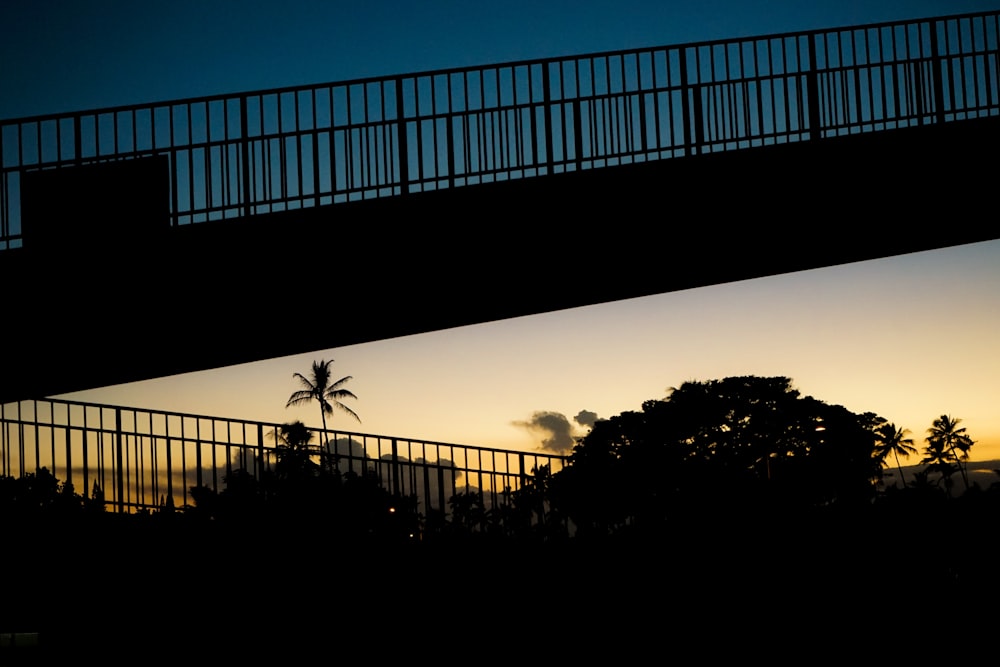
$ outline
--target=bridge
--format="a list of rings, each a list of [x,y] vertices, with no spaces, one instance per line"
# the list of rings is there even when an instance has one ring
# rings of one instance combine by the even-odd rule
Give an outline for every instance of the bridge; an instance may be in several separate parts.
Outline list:
[[[0,284],[7,286],[0,403],[633,297],[997,238],[997,225],[984,223],[982,210],[994,211],[995,170],[981,167],[983,147],[996,147],[1000,125],[1000,14],[994,12],[535,60],[0,121]]]

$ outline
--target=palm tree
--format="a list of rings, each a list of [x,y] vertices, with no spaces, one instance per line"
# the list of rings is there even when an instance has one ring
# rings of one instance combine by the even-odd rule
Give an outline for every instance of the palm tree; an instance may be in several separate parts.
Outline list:
[[[926,439],[925,458],[921,461],[936,465],[943,470],[947,469],[947,464],[954,463],[962,475],[966,489],[970,488],[967,472],[963,462],[967,461],[969,451],[975,442],[967,435],[965,427],[957,428],[962,419],[953,418],[948,415],[943,415],[932,422],[932,427],[928,429],[928,435]]]
[[[312,439],[313,433],[300,421],[282,424],[274,433],[276,444],[277,469],[281,477],[298,479],[309,472],[310,457],[309,444]]]
[[[298,380],[303,388],[293,393],[286,404],[286,408],[311,402],[315,400],[320,404],[323,431],[325,436],[327,429],[326,416],[333,413],[335,408],[342,410],[351,415],[360,423],[360,417],[349,407],[342,402],[346,398],[358,399],[356,395],[342,386],[353,378],[349,375],[331,383],[331,367],[335,360],[313,362],[309,378],[299,373],[294,373],[292,377]]]
[[[890,453],[894,456],[900,476],[902,488],[906,487],[905,477],[899,459],[900,455],[907,457],[917,452],[913,439],[905,437],[911,432],[907,429],[898,428],[892,423],[884,423],[875,432],[877,442],[875,450],[875,456],[882,466],[886,465],[885,460]]]

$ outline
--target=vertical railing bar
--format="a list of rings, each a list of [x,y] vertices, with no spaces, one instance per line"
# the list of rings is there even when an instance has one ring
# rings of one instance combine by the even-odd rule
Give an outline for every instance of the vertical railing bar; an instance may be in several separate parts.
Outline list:
[[[62,149],[61,130],[62,123],[58,117],[53,121],[55,128],[55,161],[60,163],[64,161]],[[0,166],[2,166],[2,150],[0,150]],[[0,134],[2,134],[2,130],[0,130]]]
[[[231,182],[232,174],[230,152],[233,146],[230,134],[229,112],[231,97],[222,101],[223,127],[223,141],[220,147],[222,164],[222,172],[221,176],[223,181],[222,197],[224,210],[221,217],[225,217],[231,210],[233,203],[232,186]]]
[[[701,52],[700,48],[695,48],[695,71],[697,79],[696,88],[693,95],[694,105],[693,109],[694,113],[694,123],[695,139],[699,153],[712,151],[708,145],[711,141],[711,129],[707,125],[711,118],[706,119],[704,107],[703,93],[706,85],[711,89],[711,81],[707,84],[703,84],[702,80],[701,59]],[[708,130],[708,136],[705,135]]]
[[[250,127],[247,107],[249,103],[248,95],[241,95],[239,99],[240,109],[240,158],[242,162],[242,168],[240,172],[243,190],[241,196],[244,216],[250,216],[250,180],[252,173],[252,166],[250,160]]]
[[[448,180],[449,188],[455,188],[455,157],[454,134],[454,105],[452,97],[451,75],[446,75],[446,96],[448,107],[446,111],[445,122]]]
[[[503,138],[502,127],[504,118],[500,94],[500,81],[502,69],[496,67],[494,81],[495,109],[492,115],[490,134],[492,161],[491,168],[495,173],[494,179],[498,178],[500,173],[505,168]]]
[[[392,130],[389,121],[389,112],[386,101],[386,82],[382,80],[379,84],[379,115],[382,119],[378,127],[378,141],[381,147],[379,151],[379,169],[382,174],[379,181],[379,196],[381,196],[381,187],[389,186],[389,196],[393,195],[392,164]]]
[[[507,117],[506,127],[508,136],[507,146],[509,173],[511,177],[514,171],[521,166],[520,159],[521,126],[519,118],[517,90],[517,67],[511,67],[511,105],[506,109]]]
[[[714,111],[712,115],[713,125],[712,141],[718,144],[720,149],[724,150],[729,136],[727,99],[726,94],[728,82],[728,55],[726,45],[722,45],[724,58],[722,64],[717,67],[716,47],[712,47],[709,52],[710,68],[712,78],[711,91],[711,103]],[[720,74],[719,69],[725,69],[724,74]]]
[[[622,155],[626,150],[626,136],[627,130],[624,126],[625,118],[625,113],[622,105],[626,99],[624,70],[622,70],[621,92],[616,96],[611,95],[612,78],[611,73],[611,58],[609,58],[604,71],[608,82],[608,109],[609,113],[608,134],[611,140],[610,147],[613,155],[617,156],[619,165],[622,161]],[[620,69],[625,56],[615,56]]]
[[[1000,102],[1000,13],[994,17],[994,32],[997,36],[997,48],[993,53],[993,64],[994,79],[992,87],[993,94],[990,96],[991,104],[997,106]],[[985,26],[986,22],[984,19],[984,32],[988,32]],[[986,44],[987,50],[989,45],[987,39]]]
[[[910,52],[910,33],[908,29],[906,32],[906,55],[907,73],[906,82],[907,102],[909,106],[907,109],[911,123],[915,114],[919,120],[920,112],[920,99],[917,79],[913,76],[914,60]],[[918,24],[917,29],[919,39],[920,26]]]
[[[169,423],[169,415],[164,415],[165,433],[164,438],[166,454],[167,487],[166,492],[168,497],[172,497],[173,487],[173,464],[172,447]],[[157,475],[157,490],[156,497],[153,502],[157,502],[161,495],[159,492],[159,480]]]
[[[838,71],[840,79],[840,83],[841,113],[838,125],[842,127],[846,133],[850,133],[851,118],[850,87],[848,80],[850,77],[851,71],[845,63],[844,53],[845,31],[838,31],[837,49],[838,59]]]
[[[784,103],[784,116],[786,141],[791,137],[791,111],[789,101],[790,90],[789,89],[789,83],[791,76],[788,71],[788,50],[787,41],[783,39],[782,44],[783,85],[784,91],[783,99]],[[797,54],[799,50],[798,41],[794,42]]]
[[[186,462],[187,458],[187,451],[186,420],[186,416],[182,415],[181,418],[181,470],[182,492],[182,505],[187,503],[187,466]],[[173,478],[173,470],[169,472],[171,481]],[[173,496],[171,492],[170,497],[172,501]]]
[[[610,158],[617,152],[615,147],[616,143],[615,138],[617,132],[615,107],[612,94],[611,63],[611,57],[604,57],[605,87],[605,93],[602,97],[598,98],[595,90],[595,98],[600,99],[602,113],[600,117],[601,121],[597,129],[601,136],[604,161],[605,166],[610,165]]]
[[[487,150],[491,148],[487,136],[487,126],[489,123],[490,114],[486,106],[485,95],[485,84],[484,69],[478,70],[479,78],[479,92],[480,98],[479,102],[481,117],[476,129],[479,148],[478,155],[478,170],[482,178],[490,167],[490,155]]]
[[[524,124],[522,115],[523,111],[521,105],[518,101],[517,94],[518,89],[517,80],[517,69],[515,68],[512,72],[514,88],[514,105],[512,111],[515,121],[515,145],[517,164],[523,176],[526,165],[525,158],[525,147]],[[526,108],[530,111],[531,93],[530,80],[531,82],[531,69],[529,65],[527,68],[528,76],[528,103]]]
[[[293,119],[292,138],[296,146],[296,178],[297,194],[294,198],[298,201],[300,209],[304,205],[303,182],[303,167],[302,142],[304,138],[300,124],[300,92],[293,92]],[[287,139],[283,139],[283,144],[285,143]]]
[[[945,111],[944,88],[943,69],[948,67],[948,61],[949,50],[947,28],[947,21],[941,24],[945,37],[945,53],[941,54],[938,36],[938,22],[932,22],[930,26],[931,54],[934,64],[933,70],[934,102],[936,109],[935,119],[938,124],[942,124],[945,119]],[[949,91],[952,111],[955,111],[954,96],[954,78],[949,75]]]
[[[764,107],[763,101],[764,91],[764,80],[760,65],[760,60],[758,47],[759,41],[755,39],[752,43],[752,63],[754,82],[757,91],[756,100],[757,101],[755,130],[754,134],[758,137],[761,146],[765,144]]]
[[[93,160],[95,163],[100,162],[101,157],[100,126],[100,114],[97,112],[90,114],[94,124],[94,135],[95,139],[94,144],[94,155]]]
[[[465,171],[465,182],[468,186],[470,177],[473,173],[472,162],[472,151],[470,127],[472,120],[472,112],[470,108],[470,100],[468,84],[468,71],[461,74],[462,80],[462,90],[465,113],[465,118],[462,124],[462,142],[463,160]]]
[[[690,92],[686,48],[682,47],[678,49],[679,61],[681,96],[683,125],[684,133],[685,155],[692,155],[696,154],[693,144],[693,134],[691,125],[692,117],[691,101],[689,100]]]
[[[404,195],[409,193],[408,158],[407,126],[404,111],[404,106],[402,76],[395,79],[396,87],[396,97],[398,133],[398,151],[400,187],[400,194]]]
[[[884,46],[883,29],[876,29],[878,53],[878,65],[880,89],[881,117],[883,124],[883,129],[888,129],[888,112],[886,103],[887,93],[885,79],[885,72],[886,62]]]
[[[204,162],[204,171],[205,203],[206,207],[205,218],[206,222],[210,215],[209,211],[214,208],[215,200],[212,184],[213,179],[212,158],[212,144],[210,102],[204,102],[205,125],[205,147],[203,148]]]
[[[135,450],[135,487],[130,482],[126,475],[126,498],[131,502],[132,492],[135,491],[137,505],[147,506],[146,497],[146,480],[143,453],[143,439],[138,430],[138,410],[132,410],[134,429],[132,436]],[[158,477],[158,466],[153,437],[150,436],[150,467],[153,472],[153,485]],[[126,446],[125,453],[125,471],[131,470],[129,455],[129,450]],[[152,424],[152,412],[149,412],[150,421]]]
[[[597,84],[595,74],[595,58],[588,58],[590,73],[590,79],[591,89],[589,99],[587,99],[588,115],[588,121],[587,134],[590,144],[590,163],[592,168],[594,167],[601,148],[597,140],[598,126],[598,112],[601,101],[597,91]]]
[[[959,66],[961,85],[960,91],[962,103],[962,107],[965,113],[965,118],[969,118],[969,103],[968,99],[969,89],[969,85],[967,79],[965,62],[967,55],[964,47],[965,41],[962,34],[962,25],[963,21],[970,21],[970,34],[972,29],[971,23],[971,19],[956,19],[956,28],[958,44],[958,54],[957,59]],[[973,66],[975,66],[975,60],[973,56]]]
[[[430,142],[432,149],[434,190],[438,189],[438,182],[441,177],[441,170],[439,162],[438,137],[437,114],[436,83],[436,76],[428,76],[430,83],[430,122],[429,124],[431,137]]]
[[[195,433],[196,441],[195,453],[196,457],[196,486],[199,487],[203,486],[203,475],[202,471],[203,465],[203,451],[202,453],[203,443],[201,433],[201,419],[196,417],[196,435]],[[185,484],[185,497],[187,493],[187,488]]]
[[[749,97],[746,90],[740,89],[745,81],[742,70],[742,49],[738,48],[738,59],[740,70],[737,74],[732,73],[731,57],[728,44],[726,49],[727,93],[727,104],[729,109],[730,129],[731,135],[730,140],[734,145],[736,149],[740,149],[741,129],[741,124],[740,120],[741,114],[745,112]]]
[[[34,420],[35,466],[36,473],[41,468],[40,453],[40,432],[39,425],[38,402],[37,398],[32,400]]]
[[[635,121],[633,109],[627,85],[627,76],[625,72],[625,61],[626,55],[622,55],[620,58],[623,93],[622,91],[622,109],[623,123],[625,130],[625,134],[623,152],[633,155],[631,160],[635,160],[636,147],[635,132]],[[637,78],[641,76],[637,55],[634,53],[630,56],[635,58],[636,76]],[[641,99],[641,86],[634,91],[636,99]]]
[[[503,125],[504,137],[503,144],[507,170],[507,177],[511,178],[517,166],[519,133],[517,119],[517,68],[510,66],[510,85],[511,103],[504,108],[504,120]]]
[[[377,144],[378,171],[382,174],[378,177],[379,191],[381,197],[381,190],[386,184],[391,186],[390,167],[391,154],[390,147],[389,122],[386,105],[386,91],[385,82],[381,81],[379,85],[379,107],[380,123],[377,130]],[[382,147],[378,151],[378,146]]]
[[[123,469],[124,462],[123,441],[121,414],[121,408],[115,408],[116,422],[116,457],[115,464],[117,474],[115,478],[116,482],[116,491],[117,511],[124,514],[125,508]]]
[[[362,198],[366,198],[368,192],[372,185],[374,180],[372,168],[372,164],[373,160],[369,157],[370,152],[369,145],[371,129],[369,123],[370,119],[369,114],[368,84],[361,84],[362,112],[362,126],[359,130],[361,159],[360,173],[362,178]]]
[[[899,127],[901,122],[905,122],[905,117],[901,104],[901,100],[908,104],[909,100],[905,99],[907,74],[906,69],[906,59],[909,54],[909,47],[905,30],[901,40],[894,29],[892,33],[893,73],[893,84],[892,88],[893,100],[896,111],[896,127]],[[899,51],[901,45],[904,50],[902,61],[900,63]]]
[[[874,99],[875,101],[874,88],[872,77],[871,51],[872,47],[871,40],[871,32],[867,29],[864,33],[864,41],[865,67],[867,83],[867,98],[869,111],[868,116],[868,121],[871,126],[871,130],[874,131],[875,116]]]
[[[337,170],[335,102],[334,95],[334,86],[330,86],[329,91],[330,125],[327,142],[330,164],[331,196],[331,203],[336,203],[337,187]],[[401,134],[399,140],[402,148],[405,144],[405,124],[400,118]],[[397,99],[401,101],[401,89],[398,88]],[[397,102],[400,112],[402,102]],[[401,157],[401,171],[403,169]],[[406,193],[401,190],[401,195]],[[396,83],[399,84],[399,78]]]
[[[187,144],[188,166],[188,179],[189,183],[188,202],[190,218],[189,223],[194,222],[196,208],[195,206],[194,167],[195,159],[194,150],[192,112],[192,104],[185,104],[187,120]]]
[[[212,478],[212,490],[218,492],[219,481],[218,478],[218,461],[217,457],[218,441],[216,430],[216,419],[211,419],[211,437]]]
[[[657,82],[656,73],[656,50],[650,50],[650,61],[652,86],[650,91],[653,113],[652,148],[656,159],[661,159],[664,140],[661,134],[660,87]],[[667,78],[666,83],[666,90],[668,127],[672,128],[670,104],[670,85],[669,81],[670,69],[668,50],[664,50],[664,66]]]
[[[344,126],[344,184],[347,191],[347,200],[350,201],[351,197],[351,191],[355,188],[354,179],[354,122],[351,116],[351,86],[344,86],[344,102],[347,106],[347,122]]]
[[[82,130],[81,115],[78,114],[73,116],[74,132],[74,159],[77,164],[82,163]]]
[[[392,492],[398,496],[400,493],[399,466],[398,453],[398,446],[397,439],[394,437],[391,441],[392,464],[390,474]]]
[[[417,163],[417,175],[418,191],[423,191],[425,188],[424,150],[423,133],[423,122],[421,118],[420,102],[419,79],[414,76],[414,119],[416,135]]]
[[[26,459],[26,444],[25,440],[26,426],[23,420],[22,409],[22,401],[17,402],[17,432],[19,452],[18,463],[19,461],[19,476],[23,476],[26,471],[27,462]]]
[[[864,121],[861,86],[861,67],[858,61],[858,52],[857,54],[858,42],[857,31],[851,30],[851,49],[855,99],[854,97],[855,123],[860,131]]]
[[[49,424],[49,435],[50,455],[53,475],[59,474],[56,463],[56,453],[57,449],[56,444],[57,422],[55,412],[55,407],[54,403],[50,401],[45,401],[49,408],[50,421]]]
[[[836,73],[830,61],[830,41],[828,35],[823,35],[823,49],[825,70],[823,87],[817,86],[817,94],[823,97],[816,97],[820,119],[815,132],[811,131],[811,138],[821,138],[823,126],[831,128],[835,136],[837,129],[836,90]],[[810,59],[819,54],[814,51],[810,51]],[[814,39],[810,39],[810,44],[815,48]],[[819,77],[817,60],[816,69]],[[815,38],[820,37],[816,34]]]
[[[741,138],[748,140],[747,146],[752,146],[751,140],[753,133],[751,129],[752,105],[750,92],[751,90],[751,81],[756,82],[756,71],[749,77],[747,73],[747,65],[744,53],[744,43],[740,42],[738,47],[739,79],[739,83],[742,101],[741,109],[742,113],[742,122],[737,118],[739,125],[738,139]],[[739,142],[736,147],[739,148]]]
[[[83,411],[82,436],[82,467],[83,485],[82,492],[85,498],[89,497],[92,498],[89,481],[90,477],[88,445],[88,419],[87,421],[88,410],[84,406]]]
[[[974,107],[976,110],[976,115],[979,116],[983,104],[980,98],[979,83],[979,60],[978,56],[979,52],[976,48],[976,26],[975,19],[970,18],[970,35],[971,45],[970,43],[972,66],[972,77],[973,81],[972,92],[974,100]]]
[[[264,427],[262,423],[257,423],[257,450],[258,461],[255,466],[254,477],[257,481],[261,481],[264,470],[266,466],[266,456],[264,444]]]

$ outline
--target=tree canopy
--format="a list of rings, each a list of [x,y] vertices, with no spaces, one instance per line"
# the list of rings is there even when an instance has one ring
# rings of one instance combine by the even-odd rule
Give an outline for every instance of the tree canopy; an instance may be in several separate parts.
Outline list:
[[[863,502],[871,499],[882,463],[875,457],[876,431],[886,421],[872,413],[857,414],[799,393],[787,377],[743,376],[703,382],[687,382],[669,391],[667,398],[643,402],[641,411],[624,413],[596,423],[590,433],[579,441],[571,456],[571,465],[560,473],[556,491],[567,512],[582,529],[613,530],[615,524],[661,521],[679,507],[737,506],[780,501],[783,505],[814,506]]]

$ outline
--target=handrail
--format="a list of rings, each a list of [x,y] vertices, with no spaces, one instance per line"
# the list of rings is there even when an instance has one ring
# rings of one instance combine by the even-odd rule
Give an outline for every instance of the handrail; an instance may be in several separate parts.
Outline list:
[[[180,225],[573,171],[997,115],[1000,111],[999,11],[567,56],[212,96],[0,121],[0,250],[23,247],[22,183],[25,173],[164,155],[169,163],[169,224]]]
[[[109,506],[119,513],[162,508],[168,499],[177,508],[191,504],[191,486],[204,486],[218,492],[225,488],[224,477],[240,469],[257,479],[274,468],[281,424],[57,399],[38,399],[0,405],[0,477],[18,477],[46,468],[62,482],[69,482],[77,492],[89,495],[95,483],[102,491]],[[448,514],[448,500],[459,492],[482,492],[486,503],[499,504],[504,493],[517,490],[543,466],[556,473],[566,465],[569,457],[541,452],[516,451],[329,429],[310,429],[322,450],[338,458],[343,473],[373,471],[387,491],[419,499],[421,512],[433,509]]]

